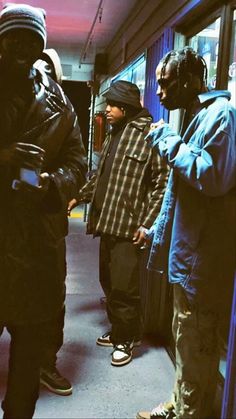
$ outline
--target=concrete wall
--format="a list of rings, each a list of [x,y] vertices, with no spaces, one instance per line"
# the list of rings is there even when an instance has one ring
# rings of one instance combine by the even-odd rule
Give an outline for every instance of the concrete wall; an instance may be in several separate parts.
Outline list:
[[[188,24],[188,26],[202,15],[206,16],[205,8],[212,9],[221,4],[223,1],[215,0],[137,0],[135,7],[132,10],[128,18],[123,24],[105,51],[108,55],[109,69],[109,74],[113,76],[139,55],[147,48],[151,46],[163,31],[166,26],[178,27],[184,17]],[[95,51],[90,51],[91,59],[91,64],[79,64],[79,54],[77,48],[73,47],[69,48],[58,47],[54,45],[48,45],[48,48],[56,48],[59,54],[64,69],[65,77],[70,80],[88,81],[93,79],[94,75],[93,71],[94,67],[93,63],[94,59]],[[189,18],[186,20],[186,15],[189,15]]]
[[[109,72],[113,74],[117,73],[126,64],[131,61],[140,54],[155,41],[164,29],[165,25],[169,25],[170,20],[177,13],[183,13],[183,8],[187,5],[188,1],[184,0],[140,0],[127,20],[122,26],[117,34],[107,49],[107,52],[109,56]]]
[[[63,71],[63,75],[66,80],[80,81],[84,81],[86,82],[93,79],[93,64],[91,59],[91,64],[79,64],[79,53],[77,47],[72,47],[70,48],[67,46],[64,48],[60,46],[48,44],[48,48],[55,48],[60,56]]]
[[[201,16],[206,17],[206,8],[209,12],[222,4],[222,1],[216,0],[139,0],[129,17],[124,23],[106,50],[109,58],[109,74],[114,75],[154,43],[159,38],[165,27],[171,27],[180,29],[183,18],[188,27],[197,20],[201,22]]]

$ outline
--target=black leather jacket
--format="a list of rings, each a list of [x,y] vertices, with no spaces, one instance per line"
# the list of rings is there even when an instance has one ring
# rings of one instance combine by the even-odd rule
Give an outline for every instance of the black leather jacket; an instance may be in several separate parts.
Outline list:
[[[54,318],[61,309],[64,300],[66,267],[65,258],[65,238],[68,226],[67,213],[67,203],[74,196],[76,191],[84,184],[87,167],[84,148],[82,142],[76,115],[71,104],[60,87],[50,78],[37,72],[35,76],[37,80],[37,90],[21,125],[21,129],[13,138],[7,139],[8,144],[15,141],[33,143],[46,150],[44,165],[41,172],[48,172],[50,176],[50,184],[47,192],[43,195],[25,190],[13,190],[11,186],[15,175],[15,170],[9,165],[0,164],[0,316],[0,324],[13,323],[11,324],[36,323]],[[0,130],[0,153],[2,146],[6,147],[6,138],[1,138]]]

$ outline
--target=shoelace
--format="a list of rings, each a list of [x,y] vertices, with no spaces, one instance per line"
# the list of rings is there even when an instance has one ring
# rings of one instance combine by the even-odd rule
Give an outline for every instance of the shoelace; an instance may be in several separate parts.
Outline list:
[[[122,344],[118,344],[114,346],[114,349],[112,353],[113,353],[118,350],[119,351],[121,352],[130,354],[133,348],[133,342],[129,342]]]
[[[176,417],[175,414],[174,405],[172,408],[171,405],[168,409],[164,404],[161,404],[155,408],[151,413],[150,417],[151,419],[160,418],[162,417],[166,419],[173,419]]]

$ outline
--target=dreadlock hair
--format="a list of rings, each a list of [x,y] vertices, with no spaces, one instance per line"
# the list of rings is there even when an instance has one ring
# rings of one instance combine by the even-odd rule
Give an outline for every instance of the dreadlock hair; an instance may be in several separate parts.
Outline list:
[[[176,74],[179,81],[186,81],[188,73],[190,73],[198,76],[201,82],[201,88],[205,82],[207,85],[207,66],[205,61],[203,57],[201,56],[189,46],[187,46],[182,49],[178,50],[173,50],[169,52],[162,58],[160,62],[162,63],[161,76],[162,77],[164,76],[167,63],[170,63],[176,70]]]

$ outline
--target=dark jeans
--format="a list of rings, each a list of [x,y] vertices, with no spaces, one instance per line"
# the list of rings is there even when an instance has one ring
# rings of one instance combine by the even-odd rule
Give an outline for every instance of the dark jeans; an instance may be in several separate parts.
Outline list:
[[[57,353],[63,344],[64,332],[63,334],[64,326],[65,311],[65,307],[64,305],[63,309],[59,315],[55,322],[55,326],[46,336],[46,340],[44,349],[42,354],[42,358],[41,367],[45,369],[49,370],[53,369],[56,365],[57,357]]]
[[[0,336],[2,333],[4,326],[6,327],[11,336],[9,363],[7,386],[5,397],[2,406],[4,413],[3,418],[7,419],[11,418],[24,419],[32,418],[34,413],[35,407],[39,392],[39,376],[42,353],[45,345],[46,337],[53,329],[55,321],[46,323],[15,326],[5,325],[0,326]]]
[[[140,338],[141,332],[141,315],[140,292],[139,257],[140,249],[133,244],[131,240],[119,238],[107,235],[102,235],[100,243],[100,282],[107,299],[107,315],[112,326],[111,337],[113,344],[129,341]]]

